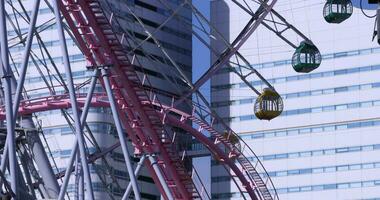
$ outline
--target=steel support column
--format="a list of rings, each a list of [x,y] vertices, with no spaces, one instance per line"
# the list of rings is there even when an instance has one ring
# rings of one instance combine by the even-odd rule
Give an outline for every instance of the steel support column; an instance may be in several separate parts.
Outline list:
[[[13,199],[18,200],[25,200],[23,199],[33,200],[33,196],[32,196],[28,193],[28,189],[25,181],[24,178],[20,165],[17,164],[16,167],[16,171],[17,183],[18,195]]]
[[[102,76],[105,88],[107,94],[111,109],[115,125],[117,131],[124,157],[130,179],[130,182],[132,185],[135,197],[135,199],[139,200],[141,199],[139,190],[134,172],[132,163],[130,158],[130,154],[128,149],[126,137],[123,131],[122,124],[119,117],[118,110],[116,106],[116,103],[113,96],[110,81],[108,75],[108,74],[105,68],[102,68],[101,71]]]
[[[4,184],[5,191],[7,191],[11,197],[15,198],[15,195],[11,188],[11,187],[7,181],[5,176],[0,170],[0,178],[3,180]]]
[[[50,198],[55,199],[58,197],[59,190],[59,186],[52,167],[49,160],[44,147],[41,141],[40,137],[38,133],[32,133],[26,135],[27,144],[31,151],[37,167],[39,176],[42,178],[43,182],[41,186],[45,189],[46,193],[46,198]],[[35,127],[31,116],[27,118],[21,120],[21,125],[26,128],[33,128]]]
[[[158,168],[158,164],[154,157],[151,155],[148,156],[151,165],[153,168],[165,192],[168,199],[169,200],[174,200],[174,199],[166,182],[159,167]]]
[[[75,192],[74,199],[77,200],[83,200],[84,198],[84,182],[83,171],[81,166],[79,154],[76,154],[75,167]]]
[[[134,174],[137,178],[140,171],[141,170],[145,160],[146,156],[144,155],[142,155],[139,162],[138,163],[135,170]],[[127,200],[130,195],[130,194],[132,190],[132,183],[131,181],[128,185],[126,190],[122,198],[122,200]]]
[[[85,194],[84,187],[85,183],[84,185],[83,167],[81,167],[81,165],[78,165],[79,168],[80,166],[79,170],[79,183],[78,187],[79,191],[78,192],[79,200],[84,200],[85,198],[84,199]],[[80,159],[77,160],[80,161]]]
[[[45,191],[44,198],[57,198],[59,190],[58,183],[44,148],[38,134],[25,134],[26,141],[31,151],[32,155],[27,155],[33,157],[37,166],[39,170],[38,176],[42,178],[41,184],[37,187],[42,187],[40,191]],[[12,79],[12,92],[15,95],[13,107],[13,118],[15,122],[18,118],[17,114],[19,106],[21,100],[23,100],[22,91],[23,91],[25,78],[31,52],[31,48],[33,41],[33,37],[35,33],[37,17],[38,15],[40,0],[36,0],[33,6],[26,41],[22,59],[21,69],[19,73],[18,81],[17,82],[13,74]],[[32,115],[24,117],[20,120],[20,126],[26,128],[34,129],[35,127],[34,123],[32,119]]]
[[[63,200],[67,187],[70,177],[70,175],[73,169],[73,165],[75,160],[78,149],[78,140],[76,139],[71,152],[67,168],[66,169],[64,179],[59,193],[58,200]],[[84,123],[86,120],[90,106],[92,98],[94,92],[98,77],[99,73],[99,70],[95,70],[93,76],[91,80],[90,86],[82,112],[81,117],[81,125],[80,129],[81,133],[84,127]],[[82,169],[83,174],[84,176],[84,172]]]
[[[15,137],[13,116],[12,103],[11,83],[12,71],[9,64],[8,49],[7,30],[6,26],[5,7],[5,0],[0,0],[0,40],[2,67],[5,89],[4,94],[5,101],[6,117],[7,136],[9,142],[7,143],[9,150],[8,149],[9,157],[9,168],[11,179],[11,187],[17,198],[18,193],[17,186],[17,176],[16,171],[17,163],[16,152]]]
[[[70,99],[72,105],[72,109],[75,127],[77,141],[79,146],[80,157],[83,169],[83,174],[86,181],[87,193],[87,199],[94,200],[94,197],[90,172],[87,161],[87,157],[85,149],[85,140],[83,136],[82,125],[85,121],[81,122],[79,116],[76,98],[74,85],[68,53],[66,43],[62,22],[61,14],[60,13],[58,3],[59,0],[53,0],[54,7],[54,11],[56,19],[57,27],[59,38],[61,45],[61,49],[63,56],[63,61],[65,69],[67,80]]]
[[[57,198],[59,190],[59,187],[53,171],[49,162],[49,160],[45,153],[44,147],[43,146],[38,135],[31,134],[31,137],[27,136],[28,144],[32,150],[33,154],[35,160],[41,176],[43,180],[43,186],[47,192],[47,198]],[[23,89],[25,79],[26,71],[28,65],[31,47],[32,45],[33,39],[40,2],[40,0],[36,0],[33,6],[32,14],[30,24],[28,30],[28,34],[22,61],[21,68],[17,84],[13,75],[11,82],[12,88],[12,92],[16,93],[13,106],[13,121],[15,122],[17,118],[17,113],[20,101],[23,99],[21,94]],[[27,117],[22,120],[21,125],[27,128],[33,128],[35,127],[31,117]],[[6,145],[3,152],[5,152],[1,162],[1,169],[4,173],[5,169],[6,159],[8,159],[8,154],[7,156],[8,149]],[[9,142],[7,137],[6,143]]]
[[[23,181],[20,178],[22,178],[22,173],[24,173],[25,180],[27,184],[27,188],[32,196],[28,195],[29,196],[18,196],[18,198],[27,199],[36,199],[36,194],[35,194],[33,182],[31,178],[31,173],[29,172],[33,170],[31,169],[30,169],[33,164],[33,162],[27,150],[24,145],[25,144],[17,144],[18,146],[17,151],[19,156],[22,169],[23,170],[21,174],[21,169],[20,171],[21,177],[20,175],[19,181]],[[20,185],[20,189],[21,188],[24,186]],[[25,185],[24,188],[26,189]]]

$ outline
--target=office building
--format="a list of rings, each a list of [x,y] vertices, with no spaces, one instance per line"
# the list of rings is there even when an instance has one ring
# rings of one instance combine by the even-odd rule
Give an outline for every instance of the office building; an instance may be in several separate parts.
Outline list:
[[[258,121],[254,114],[254,104],[256,96],[237,76],[225,69],[221,70],[212,78],[212,105],[218,112],[262,160],[276,187],[281,200],[346,199],[380,199],[380,138],[379,134],[380,120],[380,59],[380,45],[371,41],[375,19],[365,17],[358,8],[354,8],[354,13],[349,19],[340,24],[328,24],[323,17],[323,6],[326,1],[313,0],[303,1],[285,0],[277,2],[274,8],[313,41],[322,54],[322,63],[319,68],[309,73],[297,73],[293,69],[290,61],[295,50],[262,25],[258,29],[243,46],[240,51],[259,72],[273,85],[284,99],[284,110],[281,116],[271,121]],[[250,18],[246,13],[231,1],[216,0],[211,2],[211,21],[231,43]],[[212,194],[214,199],[242,199],[230,177],[226,175],[223,168],[212,162]],[[260,90],[266,87],[256,78],[250,76],[250,81],[254,87]],[[287,32],[287,37],[300,43],[303,39]],[[212,45],[221,51],[226,47],[212,40]],[[371,16],[375,11],[366,11]]]

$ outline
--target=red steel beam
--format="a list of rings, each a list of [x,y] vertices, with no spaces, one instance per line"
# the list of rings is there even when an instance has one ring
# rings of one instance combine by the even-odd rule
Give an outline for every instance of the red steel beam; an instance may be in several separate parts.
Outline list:
[[[255,193],[256,189],[254,186],[255,183],[248,180],[247,179],[243,172],[236,164],[234,158],[232,158],[225,152],[216,144],[202,133],[195,129],[184,120],[179,119],[170,115],[165,115],[163,112],[160,116],[161,119],[166,121],[169,125],[181,128],[189,133],[208,148],[211,152],[219,158],[232,170],[242,183],[243,190],[247,191],[251,198],[255,200],[259,199]],[[27,115],[33,113],[46,111],[58,109],[64,109],[71,108],[71,104],[68,95],[55,95],[57,96],[52,96],[23,101],[20,103],[19,116]],[[91,103],[91,107],[108,107],[109,105],[107,98],[104,93],[96,93]],[[174,113],[178,116],[182,116],[185,118],[195,117],[187,113],[167,106],[163,106],[163,109],[168,109]],[[86,95],[87,94],[77,94],[78,102],[78,106],[83,107]],[[5,112],[4,107],[0,107],[0,120],[5,120]],[[142,102],[145,104],[149,104],[151,102]],[[154,174],[152,178],[157,178]],[[147,165],[147,166],[149,170],[149,166]]]

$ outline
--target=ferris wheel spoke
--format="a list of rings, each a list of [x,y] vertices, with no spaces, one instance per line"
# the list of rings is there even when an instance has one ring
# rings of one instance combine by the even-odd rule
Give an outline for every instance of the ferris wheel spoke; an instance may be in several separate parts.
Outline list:
[[[114,120],[117,131],[121,145],[123,152],[125,161],[127,166],[127,170],[130,178],[130,182],[132,186],[134,193],[134,198],[138,200],[142,199],[141,198],[139,188],[137,184],[137,181],[134,173],[132,164],[130,158],[130,154],[127,146],[127,142],[123,131],[122,124],[119,118],[118,111],[116,107],[116,105],[112,92],[111,86],[106,69],[102,68],[101,71],[102,76],[105,86],[106,92],[108,97]]]
[[[46,29],[54,25],[55,18],[52,18],[41,25],[33,29],[33,36],[35,35],[37,39],[38,44],[40,53],[43,58],[38,55],[32,50],[30,50],[31,55],[30,56],[35,67],[37,68],[45,83],[51,92],[55,93],[55,88],[50,86],[47,80],[52,77],[67,91],[68,91],[62,76],[57,67],[54,60],[50,54],[45,44],[41,38],[40,33]],[[18,43],[25,46],[25,39],[23,39],[23,35],[26,35],[21,30],[19,26],[12,25],[13,30],[16,34],[15,38],[20,38]],[[30,22],[30,18],[28,13],[22,3],[18,1],[22,11],[18,12],[16,8],[12,5],[13,10],[15,10],[19,13],[24,13],[25,17],[22,18],[25,22],[29,24],[29,28],[31,26]],[[47,66],[46,59],[49,60],[53,67],[55,74],[51,75],[49,73],[51,72]],[[43,66],[48,74],[48,78],[45,76],[39,66],[39,64]],[[13,20],[8,17],[9,24],[14,24]],[[47,58],[44,57],[44,54],[46,54]],[[17,17],[16,20],[17,23]],[[11,57],[12,59],[12,54]]]
[[[157,46],[161,47],[162,46],[154,36],[157,32],[163,28],[173,17],[179,13],[185,4],[186,3],[181,3],[169,17],[168,17],[153,31],[152,32],[148,31],[141,19],[133,12],[129,6],[127,6],[128,12],[138,21],[139,25],[143,28],[146,33],[148,33],[148,36],[138,44],[130,51],[133,52],[143,45],[145,43],[150,39],[153,39]]]
[[[195,7],[190,5],[193,10],[194,10],[195,16],[198,22],[202,25],[200,29],[200,31],[209,35],[202,24],[202,22],[205,22],[207,26],[209,26],[212,30],[216,32],[226,44],[228,48],[232,49],[231,45],[228,43],[222,35],[216,29]],[[212,53],[217,56],[221,55],[210,45],[196,32],[194,30],[190,30],[197,39],[204,45],[211,50]],[[183,25],[184,24],[192,24],[179,16],[177,16],[177,20],[181,21]],[[160,0],[161,4],[165,5],[168,10],[173,14],[174,12],[171,8],[162,1]],[[252,88],[255,93],[260,94],[249,82],[245,80],[246,83],[249,84],[249,87]],[[265,82],[268,86],[273,88],[262,76],[258,76],[262,79],[264,79],[264,84]],[[188,84],[192,90],[194,88],[194,84]],[[251,66],[250,65],[245,59],[243,61],[245,62],[247,66]],[[229,63],[225,63],[231,68],[233,68]],[[241,78],[244,79],[246,78],[242,75],[240,75]],[[241,58],[243,56],[237,52],[237,53]],[[197,89],[196,92],[201,95],[199,91]],[[240,66],[239,70],[240,69],[244,66],[238,65]],[[255,69],[254,72],[258,73]],[[191,2],[185,2],[189,4]]]
[[[151,38],[164,55],[169,61],[177,70],[180,74],[185,83],[189,85],[191,82],[184,72],[181,69],[174,60],[169,54],[164,47],[154,35],[159,29],[160,29],[175,16],[176,16],[185,4],[186,3],[181,3],[165,21],[151,33],[144,25],[140,18],[135,14],[133,12],[129,7],[128,9],[129,11],[139,23],[140,25],[148,35],[145,39],[132,50],[133,51],[140,47],[144,42]]]
[[[29,57],[31,50],[31,46],[33,38],[34,32],[36,30],[35,27],[40,0],[35,1],[35,2],[30,23],[25,45],[26,47],[24,51],[21,67],[21,74],[19,74],[19,80],[17,84],[17,88],[15,92],[15,101],[13,106],[13,110],[18,110],[20,100],[23,98],[21,95],[23,89],[26,69]],[[49,164],[47,156],[44,154],[38,153],[35,157],[37,164],[40,169],[45,169],[41,171],[41,175],[44,180],[45,184],[49,184],[49,186],[45,185],[44,187],[48,187],[50,188],[46,195],[49,197],[54,197],[58,191],[58,185],[53,174],[51,166]],[[39,138],[31,135],[28,141],[34,141],[33,147],[33,151],[40,151],[42,147],[41,142]],[[31,119],[25,119],[30,121],[27,124],[27,126],[34,127]],[[13,117],[13,121],[16,121],[17,117],[17,113],[16,111]],[[6,159],[6,154],[3,158]],[[27,17],[29,21],[31,18]],[[30,181],[28,178],[27,180],[29,183]],[[12,58],[12,55],[9,56]]]
[[[92,78],[88,94],[86,98],[84,106],[82,112],[80,121],[81,123],[80,131],[82,132],[83,130],[84,122],[86,121],[90,106],[90,105],[95,88],[98,77],[100,72],[99,70],[95,70]],[[60,190],[58,199],[63,199],[66,192],[67,186],[71,172],[72,172],[75,158],[78,152],[78,142],[76,138],[70,155],[69,163],[67,166],[63,183]],[[82,163],[82,165],[86,164],[87,166],[87,160],[86,163]],[[90,183],[92,182],[87,182]]]
[[[257,15],[250,20],[244,28],[238,35],[236,39],[231,43],[231,48],[227,48],[215,62],[210,67],[194,84],[194,88],[191,89],[178,100],[174,105],[178,105],[181,103],[198,89],[214,74],[224,65],[226,64],[231,57],[235,54],[248,38],[256,29],[261,23],[269,12],[271,8],[275,5],[276,1],[277,0],[273,0],[269,6],[270,7],[262,6],[266,9],[259,9],[263,7],[260,5]],[[188,4],[194,11],[196,8],[190,4]]]
[[[85,141],[83,137],[82,125],[84,122],[80,120],[75,93],[73,80],[70,63],[68,53],[62,22],[61,16],[58,3],[58,0],[53,1],[55,17],[56,17],[57,27],[61,48],[61,52],[63,55],[63,61],[65,69],[65,72],[67,76],[67,82],[69,91],[70,99],[72,103],[72,107],[74,119],[76,133],[76,137],[78,141],[79,151],[80,152],[81,164],[83,168],[83,175],[87,184],[85,184],[87,191],[87,198],[93,200],[94,198],[93,188],[91,178],[89,167],[87,161],[87,157],[85,149]]]
[[[5,102],[6,112],[6,117],[7,137],[8,141],[4,144],[9,148],[8,152],[9,166],[11,185],[12,191],[18,196],[20,191],[18,187],[17,172],[16,173],[17,163],[16,152],[15,129],[14,127],[15,123],[13,120],[11,81],[12,73],[11,68],[9,64],[9,60],[7,36],[7,30],[5,14],[5,0],[0,0],[0,24],[1,30],[0,34],[1,56],[1,68],[0,73],[3,78],[3,82],[5,86],[4,89],[4,95],[3,97]]]

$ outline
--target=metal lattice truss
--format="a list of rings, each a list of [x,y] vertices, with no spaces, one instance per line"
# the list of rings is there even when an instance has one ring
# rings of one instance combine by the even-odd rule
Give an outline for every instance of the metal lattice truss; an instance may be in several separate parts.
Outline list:
[[[130,24],[121,24],[108,0],[57,0],[41,2],[37,0],[24,1],[18,0],[0,0],[0,28],[1,68],[2,82],[0,117],[3,144],[0,171],[0,180],[3,195],[16,199],[55,198],[60,199],[69,198],[69,193],[75,193],[75,198],[95,199],[91,170],[95,168],[96,174],[109,194],[110,200],[115,198],[109,189],[110,184],[122,191],[123,199],[129,199],[132,192],[135,199],[141,199],[137,178],[143,165],[147,169],[159,191],[165,199],[212,199],[194,168],[189,170],[184,162],[192,157],[178,145],[178,132],[184,132],[203,144],[216,159],[225,167],[244,199],[278,199],[274,186],[260,161],[247,144],[223,122],[203,95],[199,92],[199,88],[224,66],[228,67],[242,79],[255,93],[260,94],[248,81],[248,76],[255,75],[269,87],[274,89],[250,64],[238,50],[260,25],[264,25],[291,46],[298,46],[281,34],[289,30],[306,40],[310,40],[290,24],[273,9],[277,0],[231,0],[252,17],[232,43],[228,42],[209,21],[189,0],[184,0],[176,6],[165,0],[156,0],[170,15],[154,30],[148,29],[134,9],[128,3],[125,11],[130,17]],[[218,58],[200,79],[193,83],[186,73],[156,37],[156,33],[172,20],[179,22],[185,30],[203,43]],[[38,113],[59,110],[75,136],[69,157],[64,169],[58,167],[45,136]],[[87,118],[90,108],[110,108],[118,141],[106,148],[101,148],[93,134]],[[173,86],[175,92],[168,93],[159,89],[151,83],[144,67],[145,62],[162,63],[175,67],[174,78],[164,74],[163,79]],[[106,156],[121,147],[130,182],[126,188],[122,188],[117,179],[112,173],[112,167]],[[68,40],[79,49],[87,61],[87,68],[92,74],[87,80],[77,83],[72,68],[75,63],[68,53]],[[44,33],[55,27],[59,38],[60,54],[64,59],[57,61],[44,40]],[[26,89],[25,79],[31,66],[45,85],[41,87]],[[45,19],[38,24],[39,8],[43,2],[54,15],[51,19]],[[213,38],[226,46],[224,52],[218,52],[204,38]],[[147,51],[147,42],[153,43],[164,59],[159,59]],[[197,24],[179,14],[183,8],[191,10]],[[132,24],[147,34],[144,39],[137,39],[136,33],[132,31]],[[68,193],[68,187],[71,173],[75,175],[74,186]],[[15,55],[11,49],[17,47],[22,49],[22,55]],[[106,168],[101,170],[93,166],[101,161]],[[47,95],[31,98],[29,94],[37,92]],[[134,168],[132,160],[133,154],[139,160]],[[20,24],[27,24],[28,30],[22,30]],[[92,153],[89,149],[90,146],[96,148]],[[17,56],[22,61],[16,65]],[[141,62],[141,55],[145,57],[145,61]],[[9,32],[14,32],[9,38]],[[102,90],[96,89],[100,85]]]

